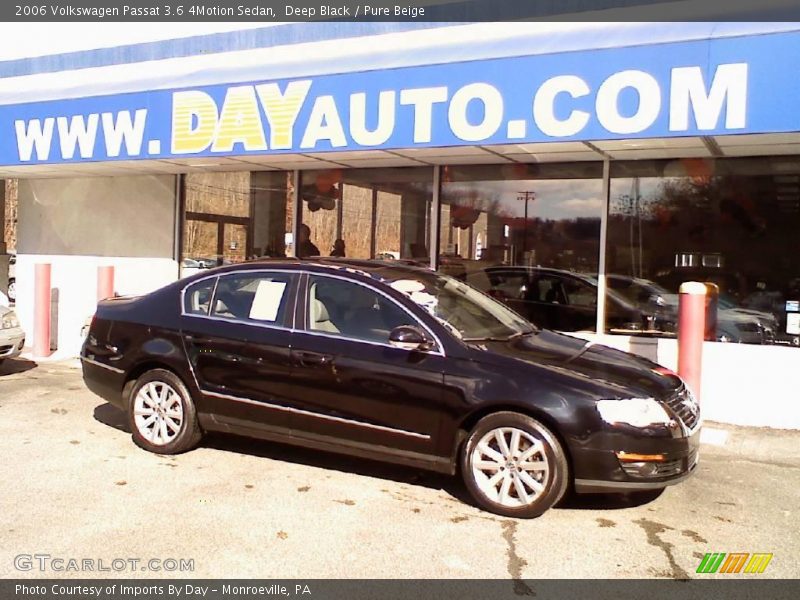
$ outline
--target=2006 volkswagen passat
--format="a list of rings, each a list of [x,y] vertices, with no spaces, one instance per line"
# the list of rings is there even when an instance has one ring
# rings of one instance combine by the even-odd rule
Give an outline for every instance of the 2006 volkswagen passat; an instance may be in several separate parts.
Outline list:
[[[476,502],[487,510],[513,517],[536,517],[560,500],[571,484],[577,492],[626,491],[661,488],[687,477],[696,465],[700,422],[697,404],[678,376],[642,358],[535,327],[502,304],[459,281],[425,269],[376,261],[279,259],[218,268],[172,284],[143,297],[101,301],[82,350],[83,375],[89,388],[127,413],[135,443],[160,454],[181,453],[197,445],[205,431],[224,431],[461,475]]]

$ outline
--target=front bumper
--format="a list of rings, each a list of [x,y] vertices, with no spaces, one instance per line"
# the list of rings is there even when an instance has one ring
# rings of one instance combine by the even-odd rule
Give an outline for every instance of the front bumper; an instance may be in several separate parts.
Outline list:
[[[660,435],[650,434],[612,428],[592,437],[591,441],[573,449],[575,468],[575,491],[579,493],[601,493],[659,489],[685,481],[696,469],[699,457],[700,425],[690,432],[664,432]],[[619,459],[622,453],[661,457],[657,461],[633,462]]]
[[[0,360],[4,359],[13,358],[19,355],[22,351],[25,341],[25,335],[21,328],[13,328],[0,330]]]

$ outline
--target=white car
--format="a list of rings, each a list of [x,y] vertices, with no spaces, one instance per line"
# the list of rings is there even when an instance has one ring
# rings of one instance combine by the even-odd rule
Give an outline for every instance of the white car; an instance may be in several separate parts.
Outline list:
[[[0,291],[0,304],[14,304],[16,300],[16,288],[15,273],[16,255],[12,253],[9,258],[8,283],[7,297]]]
[[[0,305],[0,365],[6,358],[14,358],[20,354],[24,345],[25,339],[24,333],[20,327],[19,322],[14,311],[6,306]]]

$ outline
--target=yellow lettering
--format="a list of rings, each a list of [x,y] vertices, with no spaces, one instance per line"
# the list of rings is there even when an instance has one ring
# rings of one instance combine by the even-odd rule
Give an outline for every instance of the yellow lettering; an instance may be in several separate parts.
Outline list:
[[[218,116],[216,104],[211,96],[201,91],[182,91],[173,93],[172,128],[172,154],[187,154],[200,153],[207,149],[213,140]]]
[[[256,86],[256,90],[270,125],[270,144],[273,149],[292,149],[292,136],[294,124],[311,86],[311,80],[292,81],[286,86],[286,90],[282,93],[277,83],[269,83]]]
[[[245,150],[266,150],[267,146],[257,102],[253,86],[230,87],[226,93],[212,149],[215,152],[231,152],[235,144],[241,143]]]

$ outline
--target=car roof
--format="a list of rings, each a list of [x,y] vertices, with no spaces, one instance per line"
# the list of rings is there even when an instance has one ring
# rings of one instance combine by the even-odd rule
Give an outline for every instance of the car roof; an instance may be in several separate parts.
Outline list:
[[[595,282],[596,280],[594,276],[589,274],[550,267],[544,267],[521,265],[494,265],[485,269],[485,271],[517,270],[566,276],[570,276],[591,282]]]
[[[261,258],[241,263],[219,267],[205,272],[205,276],[233,271],[269,269],[301,269],[313,272],[341,272],[354,273],[367,277],[379,280],[393,280],[403,277],[430,277],[433,273],[429,267],[397,261],[393,261],[328,257],[315,257],[303,258],[282,257],[278,258]]]

